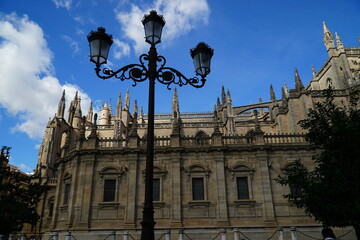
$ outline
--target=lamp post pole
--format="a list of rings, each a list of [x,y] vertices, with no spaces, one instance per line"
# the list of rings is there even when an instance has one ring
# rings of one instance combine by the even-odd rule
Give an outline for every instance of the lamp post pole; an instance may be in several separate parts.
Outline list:
[[[145,39],[151,46],[148,54],[142,54],[139,59],[140,64],[129,64],[115,71],[108,68],[101,69],[101,64],[106,64],[110,47],[113,43],[112,36],[105,33],[105,28],[99,27],[97,32],[91,31],[87,38],[90,46],[90,60],[96,64],[95,70],[96,74],[99,78],[105,79],[113,77],[120,79],[121,81],[128,80],[134,81],[133,87],[139,82],[149,80],[148,118],[147,133],[147,145],[145,187],[145,198],[143,210],[143,214],[141,240],[154,240],[154,229],[155,223],[154,218],[153,195],[153,168],[154,146],[154,117],[155,95],[155,81],[162,83],[169,89],[171,84],[175,84],[181,86],[188,84],[196,88],[200,88],[204,86],[206,81],[205,77],[210,73],[210,62],[213,55],[213,50],[206,44],[202,42],[198,44],[195,48],[190,50],[191,56],[194,61],[196,76],[191,78],[187,78],[180,72],[173,68],[165,66],[166,62],[165,57],[158,55],[155,45],[161,42],[161,37],[162,29],[165,24],[163,17],[153,10],[147,15],[145,15],[142,21],[145,31]]]
[[[149,62],[148,66],[149,72],[149,85],[148,108],[148,114],[147,137],[147,153],[146,157],[145,194],[145,198],[143,212],[142,229],[141,240],[154,240],[154,229],[155,223],[154,218],[153,195],[153,167],[154,145],[154,116],[155,94],[156,63],[157,56],[157,52],[155,46],[151,46],[149,53]]]

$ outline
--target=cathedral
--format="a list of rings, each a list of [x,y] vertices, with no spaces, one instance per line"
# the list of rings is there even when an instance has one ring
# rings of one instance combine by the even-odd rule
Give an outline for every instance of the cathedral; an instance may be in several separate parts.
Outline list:
[[[338,34],[333,35],[323,22],[323,39],[329,57],[319,70],[312,68],[313,78],[304,86],[296,68],[294,72],[295,88],[290,90],[284,84],[280,99],[275,96],[274,89],[270,85],[270,101],[241,106],[233,104],[230,92],[223,87],[213,110],[206,112],[182,113],[176,88],[173,93],[171,114],[155,114],[155,144],[153,191],[157,240],[164,231],[169,231],[173,239],[179,239],[179,229],[194,239],[211,239],[210,235],[221,230],[227,232],[228,238],[232,239],[234,229],[244,232],[252,239],[267,239],[271,233],[281,227],[290,234],[290,228],[309,233],[320,233],[321,225],[281,197],[292,190],[280,185],[274,180],[289,163],[300,158],[309,168],[313,166],[312,156],[318,152],[305,141],[305,133],[297,123],[307,117],[308,110],[324,99],[322,90],[330,86],[335,90],[336,101],[348,101],[349,89],[360,86],[360,47],[345,47]],[[136,100],[131,110],[129,91],[124,98],[119,94],[115,110],[106,103],[96,115],[91,107],[85,115],[80,106],[81,97],[76,94],[69,106],[65,118],[65,91],[60,99],[56,116],[48,122],[39,152],[36,172],[41,176],[40,182],[51,186],[38,206],[41,217],[35,231],[50,237],[54,232],[64,237],[69,231],[78,239],[104,239],[113,230],[120,240],[125,232],[137,240],[140,234],[144,197],[147,130],[147,114],[137,107]]]

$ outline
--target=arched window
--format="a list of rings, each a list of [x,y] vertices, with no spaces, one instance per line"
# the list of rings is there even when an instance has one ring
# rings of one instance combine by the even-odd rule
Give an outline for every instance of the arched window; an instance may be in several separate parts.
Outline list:
[[[195,136],[197,146],[198,145],[207,145],[209,144],[209,140],[210,138],[205,132],[201,131],[199,131]]]
[[[250,129],[246,134],[245,136],[247,143],[253,143],[255,139],[254,134],[255,136],[255,131],[254,129]]]

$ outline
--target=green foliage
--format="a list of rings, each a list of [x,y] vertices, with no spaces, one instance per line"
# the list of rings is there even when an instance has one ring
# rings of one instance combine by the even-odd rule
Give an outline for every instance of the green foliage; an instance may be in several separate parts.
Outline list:
[[[360,111],[357,105],[359,98],[359,91],[352,91],[348,100],[348,105],[334,103],[334,91],[330,88],[325,90],[326,100],[322,103],[317,103],[314,110],[310,110],[307,119],[303,120],[299,122],[302,128],[308,130],[307,139],[310,144],[320,149],[320,153],[313,157],[316,167],[312,170],[308,170],[300,160],[294,162],[282,171],[283,175],[277,177],[277,182],[283,185],[294,186],[299,189],[296,194],[292,193],[283,196],[296,206],[305,210],[306,213],[325,225],[330,226],[342,227],[352,225],[357,229],[360,225]]]
[[[9,154],[10,147],[2,147],[0,157],[0,234],[8,235],[13,232],[17,232],[21,230],[24,223],[28,223],[32,225],[35,225],[39,218],[36,209],[36,205],[44,191],[46,191],[47,187],[33,181],[38,177],[32,175],[28,175],[10,168],[8,164]]]

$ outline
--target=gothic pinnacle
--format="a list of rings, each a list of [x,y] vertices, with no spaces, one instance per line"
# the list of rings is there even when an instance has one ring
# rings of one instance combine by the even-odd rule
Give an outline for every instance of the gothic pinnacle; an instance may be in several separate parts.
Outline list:
[[[272,84],[270,84],[270,100],[273,102],[277,101],[276,100],[276,98],[274,90]]]
[[[125,107],[124,105],[125,110],[129,110],[130,104],[130,96],[129,89],[127,89],[125,99]]]
[[[222,104],[225,104],[226,102],[226,96],[225,92],[224,85],[222,85],[222,88],[221,99],[222,97],[221,101],[222,99]]]
[[[296,66],[294,70],[295,76],[295,87],[297,90],[301,90],[305,88],[304,87],[303,85],[297,69]]]
[[[312,73],[314,79],[316,76],[316,72],[314,66],[312,66]]]
[[[285,81],[283,87],[284,88],[284,92],[286,97],[289,97],[289,90]]]
[[[58,106],[58,110],[56,116],[59,118],[64,118],[65,104],[65,90],[64,88],[62,95],[62,96],[59,102]]]
[[[328,50],[335,47],[334,43],[334,39],[331,33],[327,27],[325,22],[323,22],[323,32],[324,30],[323,36],[323,40],[325,45],[327,49]]]
[[[335,32],[336,40],[337,47],[340,49],[343,49],[344,47],[340,37],[337,32]]]

